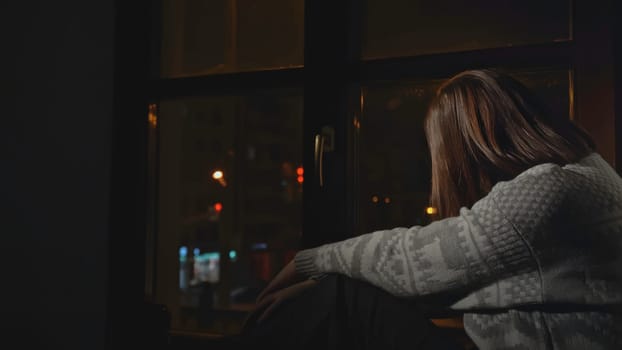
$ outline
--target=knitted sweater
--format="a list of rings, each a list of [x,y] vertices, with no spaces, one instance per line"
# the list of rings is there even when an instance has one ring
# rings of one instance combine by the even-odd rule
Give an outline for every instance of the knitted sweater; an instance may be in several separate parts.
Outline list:
[[[294,257],[298,273],[311,277],[329,273],[338,273],[369,282],[397,296],[453,295],[452,303],[446,307],[464,312],[465,330],[480,349],[622,349],[622,315],[618,306],[622,304],[622,179],[596,152],[576,163],[560,166],[548,163],[532,167],[511,180],[497,183],[488,194],[469,208],[461,208],[459,216],[436,221],[428,225],[377,231],[339,242],[301,251]]]

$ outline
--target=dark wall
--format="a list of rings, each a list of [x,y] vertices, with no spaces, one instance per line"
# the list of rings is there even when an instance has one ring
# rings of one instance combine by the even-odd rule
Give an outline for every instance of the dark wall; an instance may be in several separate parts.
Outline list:
[[[70,1],[37,1],[3,1],[0,5],[0,124],[0,264],[2,273],[0,281],[0,349],[13,339],[22,343],[11,348],[29,348],[38,343],[46,348],[79,349],[103,349],[105,329],[108,221],[109,211],[111,129],[113,109],[113,52],[114,16],[113,2],[108,0]]]

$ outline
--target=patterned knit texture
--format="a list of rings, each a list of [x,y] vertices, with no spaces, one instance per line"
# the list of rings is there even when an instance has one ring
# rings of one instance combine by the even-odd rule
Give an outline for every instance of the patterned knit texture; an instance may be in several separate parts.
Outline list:
[[[470,208],[461,208],[459,216],[439,220],[428,225],[377,231],[346,240],[298,252],[295,259],[297,272],[313,278],[329,273],[338,273],[366,281],[400,297],[414,297],[428,295],[447,295],[452,302],[445,307],[463,311],[466,331],[480,349],[622,349],[622,316],[619,309],[622,304],[622,180],[600,155],[594,153],[577,163],[564,166],[542,164],[531,168],[509,181],[497,183],[489,193]]]

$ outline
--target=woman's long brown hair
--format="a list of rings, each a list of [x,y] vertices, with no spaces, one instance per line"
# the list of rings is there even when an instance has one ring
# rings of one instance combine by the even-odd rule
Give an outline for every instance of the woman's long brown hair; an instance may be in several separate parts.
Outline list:
[[[590,137],[568,119],[552,115],[531,91],[509,76],[493,70],[471,70],[456,75],[441,86],[430,105],[425,123],[426,135],[431,154],[432,174],[431,206],[438,208],[439,217],[457,216],[461,206],[469,207],[490,191],[493,185],[499,181],[508,180],[534,165],[551,162],[561,165],[575,162],[594,151],[594,144]]]

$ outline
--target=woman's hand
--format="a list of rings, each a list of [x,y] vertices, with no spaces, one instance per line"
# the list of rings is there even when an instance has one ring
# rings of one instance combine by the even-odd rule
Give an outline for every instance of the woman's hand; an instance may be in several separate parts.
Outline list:
[[[294,260],[292,260],[272,279],[268,285],[260,294],[257,298],[256,303],[261,304],[262,300],[268,295],[276,291],[284,288],[294,283],[302,280],[302,277],[297,274]]]
[[[287,287],[265,295],[258,302],[256,308],[252,314],[259,315],[256,323],[260,323],[271,315],[275,309],[285,301],[295,297],[311,287],[317,284],[317,281],[309,279],[301,282],[296,283]]]
[[[253,319],[257,318],[257,322],[263,321],[281,304],[286,300],[298,295],[307,289],[318,283],[314,280],[305,280],[303,277],[296,273],[295,262],[292,260],[275,276],[264,290],[260,294],[257,299],[255,308],[247,319],[246,323],[252,322]]]

